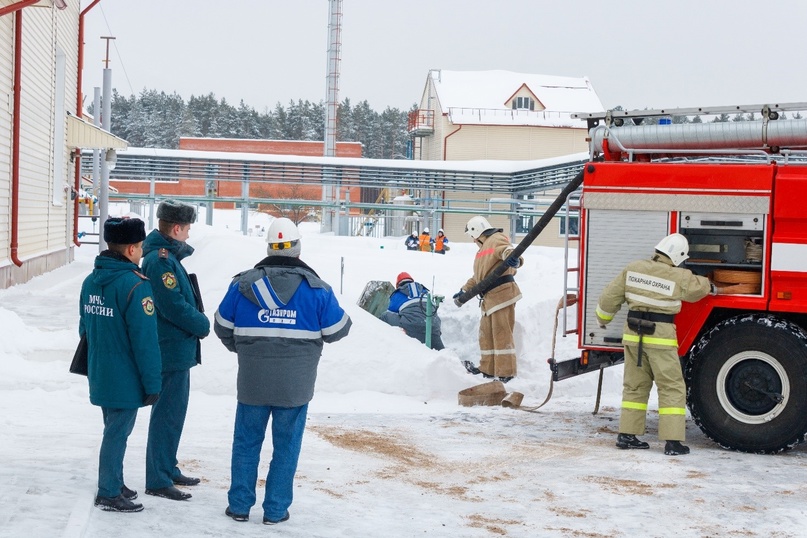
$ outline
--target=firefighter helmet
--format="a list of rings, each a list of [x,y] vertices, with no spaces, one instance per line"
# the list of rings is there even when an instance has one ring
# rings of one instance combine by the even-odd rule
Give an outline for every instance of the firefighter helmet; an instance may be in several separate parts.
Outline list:
[[[673,233],[662,239],[655,247],[656,251],[669,257],[675,266],[678,266],[688,258],[689,246],[688,241],[685,236],[679,233]]]
[[[475,216],[470,219],[467,224],[465,229],[465,233],[475,240],[485,231],[493,228],[486,218],[479,216]]]
[[[396,288],[402,285],[402,284],[414,282],[414,281],[410,274],[406,272],[402,272],[397,276],[396,283]]]
[[[280,244],[298,241],[301,237],[298,229],[294,222],[287,218],[283,217],[274,219],[267,230],[266,239],[267,243],[272,244]]]

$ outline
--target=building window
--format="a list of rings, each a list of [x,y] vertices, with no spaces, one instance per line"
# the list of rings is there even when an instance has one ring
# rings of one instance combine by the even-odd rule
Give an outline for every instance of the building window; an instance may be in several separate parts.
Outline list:
[[[569,215],[568,219],[570,236],[577,236],[579,233],[579,215]],[[566,236],[566,215],[560,216],[559,231],[560,236]]]
[[[535,102],[532,98],[528,97],[515,97],[512,102],[512,108],[518,110],[534,110]]]
[[[532,228],[534,223],[534,216],[528,216],[520,215],[516,222],[516,234],[526,234],[530,232]]]

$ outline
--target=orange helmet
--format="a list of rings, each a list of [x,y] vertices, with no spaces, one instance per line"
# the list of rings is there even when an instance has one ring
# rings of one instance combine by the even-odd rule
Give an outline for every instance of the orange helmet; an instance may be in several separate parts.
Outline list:
[[[396,284],[396,288],[400,286],[402,284],[414,282],[414,280],[409,273],[405,272],[401,272],[397,277]]]

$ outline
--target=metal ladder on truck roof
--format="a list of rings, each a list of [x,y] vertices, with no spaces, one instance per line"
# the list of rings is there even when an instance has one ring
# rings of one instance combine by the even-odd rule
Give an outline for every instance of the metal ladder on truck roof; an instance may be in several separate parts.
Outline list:
[[[722,106],[678,108],[619,110],[613,109],[608,111],[572,113],[570,117],[587,121],[589,129],[598,125],[603,122],[608,126],[615,126],[619,127],[625,124],[625,119],[630,119],[634,125],[640,125],[643,118],[673,116],[693,116],[750,113],[759,113],[763,119],[777,120],[781,112],[792,111],[807,111],[807,102],[794,102],[796,103],[739,105]]]
[[[662,159],[690,161],[694,158],[718,162],[741,159],[764,162],[779,161],[804,163],[807,156],[807,119],[801,116],[783,121],[785,111],[807,111],[807,102],[781,104],[659,109],[573,113],[573,117],[586,120],[589,127],[589,151],[591,159],[602,156],[605,161],[633,161],[638,158],[645,162]],[[714,121],[682,122],[674,119],[691,116],[722,115],[723,119]],[[761,119],[750,119],[743,121],[729,120],[728,113],[760,113]],[[646,121],[667,116],[667,121]]]

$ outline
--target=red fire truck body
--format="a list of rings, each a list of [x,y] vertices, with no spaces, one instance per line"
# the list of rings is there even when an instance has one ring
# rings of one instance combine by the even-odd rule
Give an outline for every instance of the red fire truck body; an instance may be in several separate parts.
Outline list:
[[[658,241],[671,232],[680,232],[689,239],[690,257],[681,266],[715,280],[722,292],[693,303],[684,303],[675,321],[687,388],[688,406],[696,424],[721,446],[749,452],[776,453],[804,441],[807,430],[807,210],[807,163],[779,157],[788,151],[762,142],[755,161],[739,162],[738,151],[706,152],[706,142],[675,143],[691,135],[690,126],[654,125],[650,142],[638,142],[639,149],[628,149],[615,128],[604,134],[584,171],[581,201],[577,295],[577,331],[581,358],[551,364],[556,381],[620,363],[623,357],[621,340],[627,309],[624,305],[608,328],[600,328],[594,313],[604,287],[631,261],[651,257]],[[793,122],[792,129],[803,129],[801,146],[807,145],[807,122],[801,120],[777,121],[777,125]],[[669,135],[663,129],[674,131],[670,144],[678,153],[664,153],[659,139]],[[770,118],[762,122],[742,122],[745,129],[768,127]],[[739,282],[720,282],[723,275],[739,278]],[[708,125],[712,138],[722,128]],[[592,140],[597,141],[597,127],[592,130]],[[693,128],[702,134],[704,127],[696,124]],[[633,126],[629,135],[641,131]],[[695,151],[682,158],[687,149]],[[618,145],[619,151],[608,151]]]

